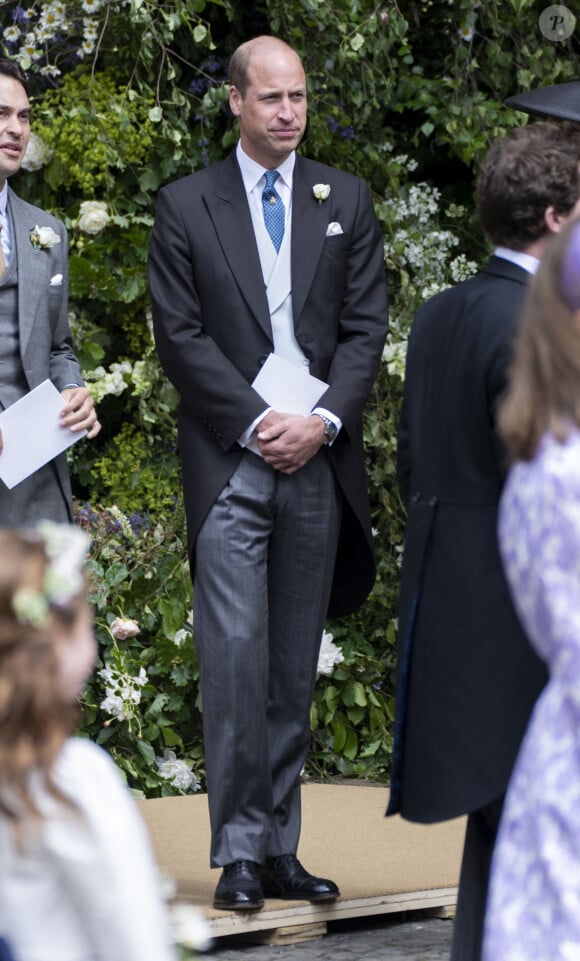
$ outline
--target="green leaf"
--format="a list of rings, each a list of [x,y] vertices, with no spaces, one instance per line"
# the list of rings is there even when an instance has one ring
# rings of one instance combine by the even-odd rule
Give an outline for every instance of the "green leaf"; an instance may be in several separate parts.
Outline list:
[[[352,760],[357,756],[358,750],[358,740],[355,731],[352,729],[348,729],[347,736],[342,752],[348,759]]]
[[[353,690],[354,700],[357,705],[361,707],[366,707],[368,702],[367,701],[366,693],[363,684],[357,681],[353,685]]]
[[[182,747],[183,743],[182,740],[176,732],[171,727],[163,727],[161,730],[161,735],[165,746],[169,748],[176,747]]]
[[[136,743],[139,752],[149,766],[153,767],[155,762],[155,752],[151,744],[144,740],[138,739]]]
[[[332,725],[334,750],[338,753],[342,752],[347,740],[347,731],[343,723],[339,720],[335,720]]]

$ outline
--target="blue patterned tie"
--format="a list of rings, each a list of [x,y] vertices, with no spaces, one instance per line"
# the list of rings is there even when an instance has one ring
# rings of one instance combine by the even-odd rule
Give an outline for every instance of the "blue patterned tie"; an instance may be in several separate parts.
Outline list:
[[[267,170],[265,173],[266,183],[262,195],[262,200],[265,225],[271,238],[277,253],[278,253],[282,242],[285,226],[285,209],[281,198],[275,189],[274,184],[279,176],[278,170]]]

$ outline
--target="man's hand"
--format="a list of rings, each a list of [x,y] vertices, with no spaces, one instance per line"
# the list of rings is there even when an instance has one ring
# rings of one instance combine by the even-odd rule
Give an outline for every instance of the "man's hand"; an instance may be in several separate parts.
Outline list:
[[[324,422],[316,415],[304,416],[270,411],[259,424],[257,430],[258,447],[265,461],[275,469],[286,474],[292,474],[305,465],[318,451],[325,441]]]
[[[65,388],[61,393],[65,404],[60,415],[61,426],[67,427],[74,432],[87,429],[87,438],[92,439],[99,433],[101,426],[97,418],[93,400],[89,390],[85,387]]]

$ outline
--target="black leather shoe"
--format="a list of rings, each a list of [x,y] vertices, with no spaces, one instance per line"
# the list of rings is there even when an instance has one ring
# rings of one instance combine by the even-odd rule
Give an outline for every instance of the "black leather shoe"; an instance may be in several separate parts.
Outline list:
[[[296,857],[292,854],[285,854],[267,860],[265,865],[260,868],[260,875],[265,896],[280,898],[287,900],[304,900],[315,902],[336,900],[340,893],[338,887],[333,881],[314,876],[307,872]]]
[[[264,895],[258,872],[258,864],[248,860],[239,860],[224,866],[221,876],[215,891],[213,904],[215,908],[225,910],[256,910],[262,907],[264,903]]]

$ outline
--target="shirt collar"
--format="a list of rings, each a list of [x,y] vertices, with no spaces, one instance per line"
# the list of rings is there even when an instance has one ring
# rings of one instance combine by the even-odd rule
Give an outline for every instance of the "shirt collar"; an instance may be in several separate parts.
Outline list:
[[[264,175],[266,168],[259,164],[247,155],[243,150],[240,141],[238,141],[236,153],[244,184],[247,194],[251,193]],[[294,150],[287,159],[275,168],[279,173],[281,179],[290,190],[292,189],[292,181],[296,155]]]
[[[8,185],[7,180],[0,192],[0,214],[2,217],[6,217],[7,211]]]
[[[501,246],[497,246],[494,251],[495,256],[508,261],[522,268],[527,272],[533,275],[537,272],[540,262],[538,258],[520,251]]]

